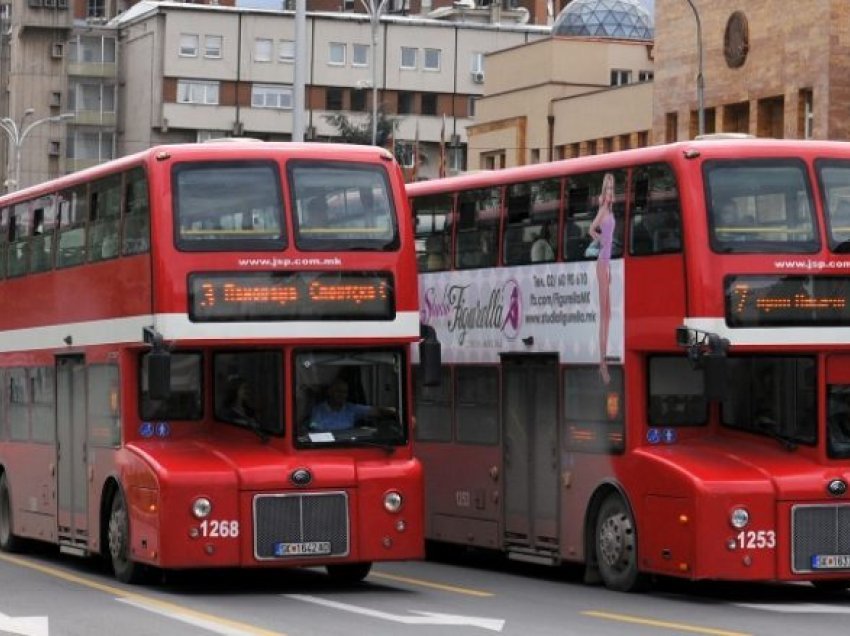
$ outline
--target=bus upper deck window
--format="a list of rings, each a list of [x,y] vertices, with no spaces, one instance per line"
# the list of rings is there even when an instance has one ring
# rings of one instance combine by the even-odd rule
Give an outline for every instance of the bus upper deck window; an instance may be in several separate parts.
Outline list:
[[[383,166],[368,164],[305,160],[289,162],[288,173],[293,198],[291,208],[293,212],[296,244],[300,249],[308,251],[368,250],[389,250],[398,247],[396,215],[387,174]]]
[[[195,251],[278,250],[285,246],[282,199],[279,173],[274,163],[259,161],[211,162],[178,164],[173,171],[173,193],[177,244],[180,249]]]

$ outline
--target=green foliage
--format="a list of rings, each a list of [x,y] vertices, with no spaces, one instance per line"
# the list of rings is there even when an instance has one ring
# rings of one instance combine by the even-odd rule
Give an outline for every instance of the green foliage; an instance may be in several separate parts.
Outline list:
[[[327,122],[337,129],[337,141],[344,143],[363,145],[372,145],[372,113],[361,123],[353,122],[346,114],[336,113],[324,116]],[[398,119],[385,114],[382,108],[379,108],[377,114],[376,146],[387,146],[392,132],[397,123]]]

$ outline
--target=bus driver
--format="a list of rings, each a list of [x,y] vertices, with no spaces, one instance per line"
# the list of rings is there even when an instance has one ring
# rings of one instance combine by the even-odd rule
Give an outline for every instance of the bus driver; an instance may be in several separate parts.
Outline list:
[[[317,404],[312,411],[310,421],[310,428],[319,431],[336,431],[354,428],[358,421],[368,418],[383,415],[395,415],[394,409],[383,408],[374,406],[353,403],[348,400],[349,387],[347,382],[341,378],[336,378],[327,389],[327,399]]]

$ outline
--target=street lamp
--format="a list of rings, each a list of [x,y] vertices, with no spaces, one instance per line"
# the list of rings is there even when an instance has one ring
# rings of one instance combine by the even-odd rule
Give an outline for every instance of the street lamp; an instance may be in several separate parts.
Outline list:
[[[699,14],[692,0],[686,0],[693,12],[695,17],[697,33],[698,62],[697,85],[698,117],[698,134],[701,136],[705,134],[704,88],[703,67],[703,54],[702,37],[701,22]]]
[[[378,35],[380,21],[380,17],[385,10],[388,0],[361,0],[362,3],[370,18],[372,41],[371,49],[372,55],[372,145],[376,145],[377,139],[377,102],[378,86],[377,67],[378,57],[377,53]]]
[[[34,113],[34,109],[29,108],[24,111],[19,124],[9,117],[0,118],[0,126],[8,138],[9,158],[14,157],[14,179],[10,180],[7,175],[6,185],[9,191],[16,189],[20,186],[20,172],[22,147],[29,133],[39,125],[49,122],[55,123],[76,117],[74,113],[70,112],[41,118],[24,125],[26,119]]]

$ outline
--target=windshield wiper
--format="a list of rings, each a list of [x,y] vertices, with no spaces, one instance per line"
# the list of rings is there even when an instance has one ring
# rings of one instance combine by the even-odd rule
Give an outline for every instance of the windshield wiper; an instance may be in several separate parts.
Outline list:
[[[354,437],[350,438],[336,439],[337,442],[341,442],[347,445],[378,448],[385,451],[388,455],[394,453],[396,449],[396,446],[387,442],[383,442],[367,439],[361,439]]]
[[[798,449],[798,443],[792,438],[775,430],[767,428],[763,428],[758,431],[780,443],[780,444],[785,450],[790,452]]]

